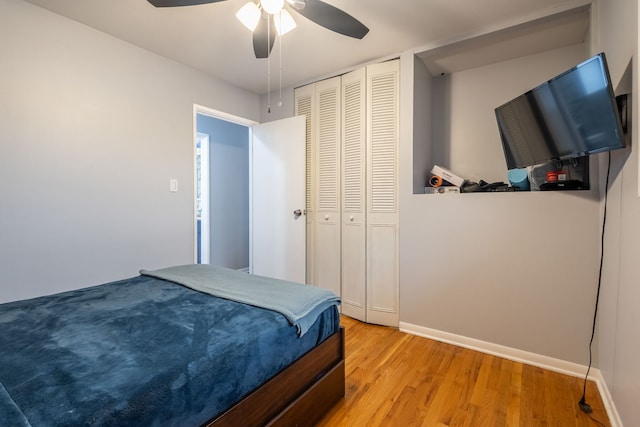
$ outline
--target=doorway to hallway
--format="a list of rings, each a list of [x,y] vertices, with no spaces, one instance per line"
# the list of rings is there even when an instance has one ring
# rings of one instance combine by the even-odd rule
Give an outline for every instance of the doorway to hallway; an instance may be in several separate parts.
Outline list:
[[[250,136],[249,127],[204,114],[198,113],[196,117],[196,151],[196,262],[210,264],[240,270],[249,269],[250,232],[249,227],[250,206],[249,201],[249,142]]]
[[[305,116],[293,117],[260,124],[194,104],[194,146],[196,173],[196,188],[209,196],[208,222],[202,205],[199,228],[197,219],[198,204],[207,205],[194,193],[194,261],[205,261],[203,246],[208,236],[209,264],[246,271],[254,274],[305,283],[305,222],[304,215],[305,193]],[[209,156],[203,155],[202,142],[200,152],[200,167],[198,163],[197,133],[209,135]],[[202,167],[209,159],[209,174],[203,173]],[[209,190],[204,192],[204,183],[207,178]],[[208,235],[204,235],[207,225],[209,229]]]

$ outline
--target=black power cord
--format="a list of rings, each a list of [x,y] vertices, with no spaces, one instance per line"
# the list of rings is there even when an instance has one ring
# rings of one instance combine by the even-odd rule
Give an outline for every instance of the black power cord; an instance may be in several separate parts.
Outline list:
[[[601,288],[604,253],[604,249],[605,229],[607,213],[607,204],[609,181],[611,165],[611,153],[608,151],[608,162],[606,178],[603,217],[602,222],[601,237],[600,262],[596,298],[593,318],[592,329],[589,345],[589,365],[584,380],[582,396],[578,403],[579,407],[584,413],[589,414],[593,412],[592,408],[586,401],[586,391],[587,381],[592,363],[592,346],[595,334],[596,322]]]

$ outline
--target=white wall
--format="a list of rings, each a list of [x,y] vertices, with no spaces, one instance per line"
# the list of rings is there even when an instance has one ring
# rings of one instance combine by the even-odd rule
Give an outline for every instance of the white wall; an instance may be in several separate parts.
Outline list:
[[[193,262],[194,240],[193,103],[257,121],[260,115],[258,97],[206,76],[191,69],[19,0],[1,0],[0,5],[0,119],[0,301],[20,299],[136,275],[139,269]],[[169,178],[178,179],[179,192],[169,193]]]
[[[640,205],[638,182],[638,120],[640,109],[638,103],[638,2],[633,0],[620,0],[614,2],[600,1],[598,5],[599,27],[596,50],[602,50],[606,52],[612,79],[616,84],[621,83],[620,89],[629,89],[624,74],[630,64],[632,69],[633,125],[631,143],[633,149],[612,153],[612,174],[607,211],[604,272],[599,317],[599,343],[597,350],[600,356],[600,367],[622,422],[626,426],[640,425],[640,366],[640,296]]]
[[[411,194],[411,172],[414,153],[407,134],[401,136],[401,238],[401,295],[400,322],[459,335],[584,365],[588,362],[587,346],[597,283],[599,199],[597,190],[573,192],[484,193],[439,196]],[[497,106],[570,67],[587,56],[584,46],[579,45],[453,74],[448,77],[447,98],[443,103],[449,111],[432,121],[434,126],[444,123],[444,134],[449,136],[445,148],[452,170],[473,180],[506,181],[506,170],[493,110]],[[403,132],[407,132],[407,118],[403,116]],[[435,134],[433,144],[445,142]],[[403,54],[403,66],[412,59]]]

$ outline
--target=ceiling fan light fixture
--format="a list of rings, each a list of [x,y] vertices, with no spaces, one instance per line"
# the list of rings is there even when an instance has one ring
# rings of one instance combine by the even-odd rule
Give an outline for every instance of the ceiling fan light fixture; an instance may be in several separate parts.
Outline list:
[[[272,15],[274,15],[278,13],[283,9],[284,5],[284,0],[261,0],[261,4],[263,9],[268,13]]]
[[[274,15],[274,22],[278,35],[282,36],[292,30],[296,28],[296,24],[292,16],[287,10],[283,9],[278,15]]]
[[[259,22],[261,16],[261,12],[257,4],[250,1],[243,6],[236,14],[237,19],[247,28],[251,31],[255,30]]]

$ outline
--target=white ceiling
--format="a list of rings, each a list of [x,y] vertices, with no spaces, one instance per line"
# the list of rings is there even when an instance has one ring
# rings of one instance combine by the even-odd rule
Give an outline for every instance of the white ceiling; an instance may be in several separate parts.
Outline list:
[[[428,51],[453,42],[484,35],[546,16],[567,11],[586,4],[587,0],[324,0],[351,14],[371,29],[363,40],[352,39],[329,31],[293,12],[298,28],[283,37],[281,47],[277,41],[271,59],[272,90],[277,85],[281,61],[283,87],[294,86],[339,73],[365,63],[396,56],[405,50]],[[254,58],[251,33],[235,19],[235,13],[248,0],[228,0],[212,4],[172,8],[155,8],[145,0],[25,0],[32,3],[158,54],[175,60],[257,94],[264,94],[267,90],[267,60]],[[554,33],[552,39],[557,40],[563,36]],[[443,60],[441,48],[437,60]]]

